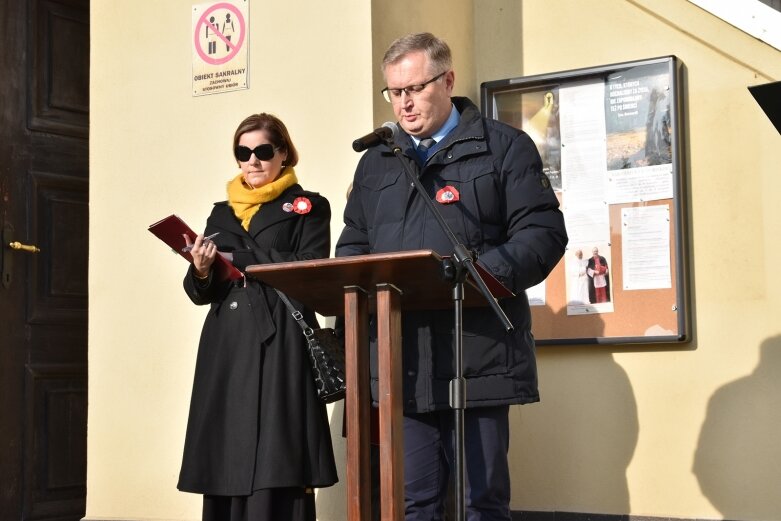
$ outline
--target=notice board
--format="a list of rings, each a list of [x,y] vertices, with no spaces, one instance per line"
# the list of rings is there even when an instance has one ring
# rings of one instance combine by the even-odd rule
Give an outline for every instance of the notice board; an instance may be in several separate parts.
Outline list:
[[[675,55],[532,76],[489,81],[481,84],[482,114],[526,131],[537,145],[545,172],[559,197],[570,241],[563,259],[543,283],[527,291],[532,309],[533,331],[538,344],[633,343],[687,342],[691,338],[685,224],[681,76],[682,64]]]

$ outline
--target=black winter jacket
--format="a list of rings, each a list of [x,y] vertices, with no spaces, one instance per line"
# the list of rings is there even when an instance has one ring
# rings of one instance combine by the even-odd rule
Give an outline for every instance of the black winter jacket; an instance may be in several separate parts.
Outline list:
[[[517,295],[500,302],[515,329],[507,335],[489,307],[464,309],[463,331],[467,407],[538,402],[537,374],[530,311],[525,290],[543,280],[560,260],[568,240],[558,200],[542,170],[541,158],[528,134],[497,121],[483,118],[470,99],[453,97],[453,102],[461,117],[458,126],[447,135],[424,165],[420,164],[411,138],[401,131],[394,140],[432,198],[445,186],[457,188],[459,201],[439,205],[441,213],[459,240],[469,249],[478,252],[478,262]],[[344,214],[345,227],[336,245],[336,256],[427,249],[451,256],[453,247],[407,178],[401,164],[385,145],[367,151],[359,162]],[[403,313],[402,327],[404,412],[424,412],[448,408],[448,385],[453,376],[453,310]],[[376,331],[371,338],[371,373],[373,398],[377,400]]]

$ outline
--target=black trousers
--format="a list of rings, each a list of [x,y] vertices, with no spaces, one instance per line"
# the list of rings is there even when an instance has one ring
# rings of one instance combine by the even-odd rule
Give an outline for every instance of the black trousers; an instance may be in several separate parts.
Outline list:
[[[404,436],[405,521],[436,521],[444,519],[445,501],[451,476],[455,471],[455,440],[453,410],[419,414],[405,414],[403,422]],[[510,481],[507,457],[509,446],[509,406],[499,406],[466,409],[464,415],[465,463],[465,496],[467,521],[510,521]]]

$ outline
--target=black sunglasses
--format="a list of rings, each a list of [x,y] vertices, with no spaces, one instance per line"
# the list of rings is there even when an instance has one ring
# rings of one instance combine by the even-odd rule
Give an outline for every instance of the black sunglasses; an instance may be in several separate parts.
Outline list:
[[[234,153],[237,160],[244,162],[248,161],[253,153],[257,159],[263,161],[268,161],[274,157],[276,149],[269,143],[259,145],[253,149],[251,149],[245,146],[238,146],[234,149]]]

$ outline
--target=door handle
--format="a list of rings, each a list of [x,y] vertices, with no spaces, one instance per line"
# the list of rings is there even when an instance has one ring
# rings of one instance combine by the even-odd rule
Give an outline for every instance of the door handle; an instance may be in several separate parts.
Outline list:
[[[17,241],[9,242],[9,246],[11,249],[24,251],[32,253],[39,253],[40,249],[36,246],[23,244]]]
[[[14,251],[22,251],[35,254],[41,252],[37,246],[24,244],[14,240],[14,228],[9,222],[4,222],[0,238],[0,285],[5,288],[9,288],[11,284],[13,271],[12,267]]]

